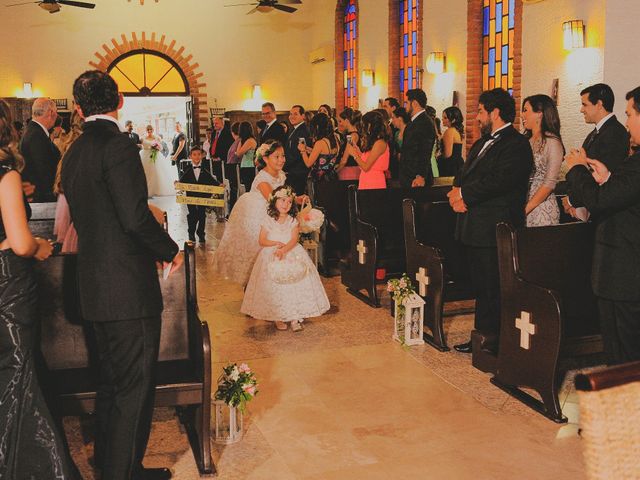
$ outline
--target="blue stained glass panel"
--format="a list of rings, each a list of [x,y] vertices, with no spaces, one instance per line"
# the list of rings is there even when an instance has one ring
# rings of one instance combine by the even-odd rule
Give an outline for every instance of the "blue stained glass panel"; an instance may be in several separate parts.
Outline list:
[[[417,55],[417,32],[414,31],[412,35],[412,55]]]
[[[489,7],[484,7],[483,12],[483,35],[485,36],[489,35]]]
[[[498,33],[502,31],[502,15],[503,17],[502,10],[502,3],[497,3],[496,6],[496,33]]]
[[[508,23],[509,29],[513,29],[515,26],[515,0],[509,0],[509,6]]]
[[[508,74],[508,66],[509,50],[509,46],[505,44],[502,48],[502,61],[501,74],[505,75]]]
[[[409,35],[405,34],[403,36],[403,44],[404,56],[407,57],[409,53],[408,50],[408,36]]]
[[[489,71],[489,77],[494,77],[495,75],[495,48],[490,48],[489,51],[489,57],[488,61]]]
[[[408,15],[408,21],[412,21],[412,0],[408,0],[408,7],[407,11]]]

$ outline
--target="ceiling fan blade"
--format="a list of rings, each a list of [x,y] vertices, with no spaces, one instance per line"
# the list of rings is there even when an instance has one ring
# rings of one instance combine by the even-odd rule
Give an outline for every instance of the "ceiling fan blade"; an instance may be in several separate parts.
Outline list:
[[[64,5],[73,6],[82,8],[93,9],[95,8],[95,4],[77,1],[71,0],[57,0],[57,3]]]
[[[278,0],[278,3],[283,4],[302,4],[302,0]]]
[[[20,6],[30,4],[35,4],[42,3],[39,1],[30,1],[28,2],[17,3],[13,4],[5,5],[5,7],[9,7]]]
[[[273,5],[273,8],[289,13],[293,13],[293,12],[297,11],[297,8],[287,6],[278,4],[274,4],[276,5]]]
[[[229,7],[242,6],[259,5],[259,3],[244,3],[240,4],[232,4],[224,5],[224,7]]]
[[[247,15],[253,14],[257,12],[258,11],[259,11],[257,6],[256,8],[254,8],[248,12],[247,11]]]

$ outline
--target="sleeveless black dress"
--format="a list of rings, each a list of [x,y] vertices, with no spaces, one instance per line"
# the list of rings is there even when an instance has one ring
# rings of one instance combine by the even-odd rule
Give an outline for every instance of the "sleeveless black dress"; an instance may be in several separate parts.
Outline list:
[[[37,287],[33,270],[33,260],[17,256],[11,249],[0,250],[0,478],[21,480],[42,479],[63,480],[77,478],[70,474],[69,463],[64,443],[51,416],[41,391],[35,371],[33,354],[37,337],[35,325],[37,318]],[[15,167],[5,162],[0,164],[0,179]],[[0,216],[0,241],[6,240],[6,233]],[[29,206],[25,201],[28,219],[31,213]]]
[[[456,176],[463,166],[464,161],[462,157],[462,143],[454,143],[451,157],[438,156],[437,163],[439,172],[439,176],[443,177]]]

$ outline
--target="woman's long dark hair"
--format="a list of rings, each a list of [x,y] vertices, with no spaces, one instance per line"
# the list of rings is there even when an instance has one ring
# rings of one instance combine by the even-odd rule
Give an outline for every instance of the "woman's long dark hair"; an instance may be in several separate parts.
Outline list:
[[[240,123],[239,128],[238,135],[241,141],[243,145],[247,140],[251,138],[255,138],[254,135],[253,128],[250,122],[244,121]]]
[[[310,123],[310,132],[315,142],[321,139],[326,138],[329,142],[331,149],[335,149],[337,145],[333,125],[327,115],[323,113],[317,113],[312,119]]]
[[[409,124],[411,120],[411,117],[404,107],[399,107],[394,110],[392,115],[403,120],[405,126]]]
[[[11,112],[9,106],[4,100],[0,99],[0,163],[5,163],[12,164],[18,171],[22,171],[24,164],[24,160],[18,149],[18,140],[17,133],[14,127]]]
[[[557,108],[553,100],[549,96],[542,94],[538,94],[527,97],[523,100],[522,107],[523,111],[526,103],[529,103],[533,111],[537,113],[542,112],[541,123],[541,132],[543,139],[551,137],[556,137],[562,142],[560,131],[561,129],[561,124]],[[530,139],[532,135],[531,129],[525,129],[525,135]]]
[[[363,152],[370,151],[377,140],[384,140],[388,145],[390,136],[389,128],[383,116],[378,111],[372,111],[367,113],[363,116],[362,127],[362,135],[361,144]]]
[[[361,129],[362,113],[358,110],[356,110],[348,107],[342,111],[339,115],[343,120],[347,120],[356,130],[359,134]]]
[[[462,139],[464,136],[464,118],[461,111],[458,107],[452,106],[444,109],[443,114],[449,120],[451,127],[455,128],[459,133]]]

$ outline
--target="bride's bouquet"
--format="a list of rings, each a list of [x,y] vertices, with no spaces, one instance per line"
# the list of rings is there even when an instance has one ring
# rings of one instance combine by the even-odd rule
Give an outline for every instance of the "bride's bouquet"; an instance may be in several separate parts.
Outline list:
[[[162,150],[162,146],[159,141],[154,141],[151,145],[150,159],[152,163],[155,163],[158,153]]]
[[[302,208],[298,214],[297,218],[299,225],[299,229],[301,233],[309,233],[317,231],[322,227],[325,217],[322,211],[316,208],[312,208],[311,204],[308,200],[303,203]]]

